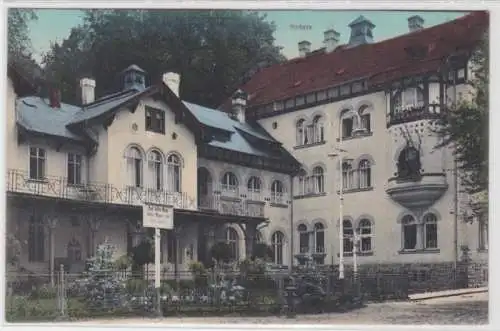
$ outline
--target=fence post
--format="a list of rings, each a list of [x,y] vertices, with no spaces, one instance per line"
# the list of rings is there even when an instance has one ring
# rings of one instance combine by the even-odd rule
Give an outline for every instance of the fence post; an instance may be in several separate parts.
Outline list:
[[[65,273],[64,266],[62,263],[60,266],[59,276],[58,293],[58,306],[61,320],[62,319],[64,319],[67,315],[67,304],[65,280]]]

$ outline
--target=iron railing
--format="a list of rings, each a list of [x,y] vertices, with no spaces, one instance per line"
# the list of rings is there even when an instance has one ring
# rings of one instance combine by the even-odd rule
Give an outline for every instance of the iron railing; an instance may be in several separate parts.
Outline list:
[[[165,190],[131,186],[119,187],[108,183],[86,182],[76,185],[70,183],[66,177],[52,176],[46,176],[42,179],[32,179],[27,171],[16,169],[9,169],[7,173],[7,192],[30,194],[48,197],[81,201],[113,204],[134,205],[140,206],[146,203],[150,203],[170,205],[177,209],[200,210],[209,210],[228,215],[263,217],[265,202],[239,198],[229,197],[219,191],[215,191],[211,194],[199,197],[198,201],[183,192],[172,192]]]
[[[200,196],[198,200],[198,205],[200,210],[207,210],[216,211],[222,214],[243,216],[256,217],[264,217],[264,209],[265,203],[260,201],[248,200],[225,196],[217,192],[215,192],[211,195]]]

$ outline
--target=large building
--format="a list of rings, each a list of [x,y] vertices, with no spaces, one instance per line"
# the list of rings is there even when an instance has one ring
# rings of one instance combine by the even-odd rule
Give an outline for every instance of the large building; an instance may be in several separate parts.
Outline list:
[[[488,28],[488,14],[480,12],[431,28],[423,28],[423,21],[418,15],[408,19],[410,30],[397,38],[375,42],[374,24],[362,16],[351,23],[351,35],[347,44],[339,44],[340,36],[334,30],[325,31],[325,47],[313,52],[308,41],[299,42],[300,57],[260,70],[221,107],[225,111],[210,109],[183,101],[179,93],[180,76],[174,73],[163,74],[161,83],[148,86],[144,82],[160,73],[146,73],[134,64],[121,73],[122,85],[114,94],[95,98],[94,87],[99,83],[89,78],[81,79],[81,105],[62,104],[58,90],[52,90],[48,98],[37,96],[28,82],[13,67],[9,72],[7,115],[7,165],[8,231],[27,243],[22,250],[20,264],[31,272],[52,272],[63,261],[74,271],[81,270],[86,257],[92,256],[97,244],[107,239],[116,247],[116,257],[130,252],[146,231],[142,226],[142,207],[149,203],[174,206],[174,230],[163,233],[162,262],[166,270],[185,270],[191,260],[208,260],[209,247],[218,240],[229,242],[235,260],[250,255],[254,242],[263,241],[272,246],[275,264],[285,266],[313,261],[318,264],[337,264],[342,249],[346,264],[350,265],[355,246],[360,265],[386,264],[427,266],[440,263],[456,263],[468,248],[469,257],[479,261],[487,261],[487,220],[482,218],[473,224],[465,223],[467,197],[460,193],[451,148],[434,149],[439,140],[433,129],[452,101],[467,96],[471,76],[470,53]],[[339,232],[345,233],[341,247]]]

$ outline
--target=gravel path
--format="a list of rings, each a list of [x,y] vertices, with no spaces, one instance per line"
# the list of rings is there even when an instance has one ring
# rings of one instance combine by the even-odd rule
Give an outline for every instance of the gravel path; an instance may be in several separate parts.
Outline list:
[[[292,319],[281,317],[217,317],[189,318],[173,317],[158,319],[142,319],[138,318],[130,319],[100,320],[75,322],[69,325],[94,325],[113,324],[117,325],[146,324],[158,325],[165,324],[195,324],[199,323],[208,324],[338,324],[368,324],[372,325],[377,324],[488,324],[488,293],[477,293],[466,295],[433,299],[417,302],[397,302],[375,303],[369,304],[364,308],[345,313],[335,313],[316,315],[302,315]]]

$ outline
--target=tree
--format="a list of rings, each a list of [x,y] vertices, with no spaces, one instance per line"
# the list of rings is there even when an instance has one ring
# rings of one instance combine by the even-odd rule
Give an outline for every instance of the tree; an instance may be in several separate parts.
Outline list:
[[[472,87],[470,98],[464,98],[458,101],[446,115],[437,131],[443,141],[436,147],[453,146],[462,185],[468,194],[482,197],[480,202],[475,201],[473,208],[481,205],[483,209],[487,204],[488,180],[488,157],[489,135],[489,55],[488,34],[486,34],[470,58],[473,74],[470,83]]]
[[[31,47],[31,41],[28,34],[28,23],[33,20],[37,19],[36,13],[33,9],[19,8],[10,8],[8,11],[8,54],[9,60],[15,59],[16,57],[29,55]]]
[[[38,63],[33,58],[31,52],[32,47],[28,27],[29,22],[37,19],[36,13],[33,9],[19,8],[9,8],[8,13],[8,64],[14,68],[21,75],[26,79],[32,81],[36,85],[42,75],[41,69]]]
[[[148,72],[151,81],[160,80],[162,72],[173,71],[181,74],[181,91],[183,99],[208,106],[217,107],[253,72],[259,68],[284,60],[279,48],[273,44],[274,24],[266,21],[264,16],[254,12],[222,10],[215,11],[211,10],[170,11],[164,10],[87,10],[85,14],[84,23],[73,29],[68,37],[61,44],[55,43],[44,59],[48,76],[60,84],[66,102],[78,102],[78,80],[85,75],[89,75],[96,79],[96,95],[103,95],[119,89],[119,72],[132,64],[136,64]]]

